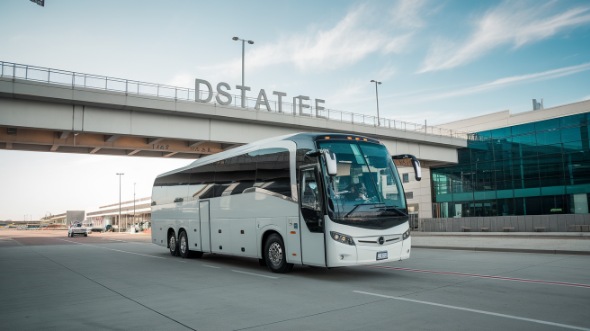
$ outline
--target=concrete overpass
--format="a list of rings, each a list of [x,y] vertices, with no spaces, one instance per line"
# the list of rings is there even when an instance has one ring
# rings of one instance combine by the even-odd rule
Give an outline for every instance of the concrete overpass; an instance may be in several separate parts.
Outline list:
[[[0,149],[31,151],[131,156],[164,157],[195,159],[246,143],[268,137],[307,131],[355,133],[376,138],[383,142],[391,154],[411,153],[418,157],[422,164],[423,181],[410,180],[404,183],[410,212],[424,218],[432,217],[432,204],[429,167],[457,162],[457,149],[467,145],[467,135],[451,130],[352,113],[314,107],[302,107],[288,103],[268,105],[262,109],[260,99],[224,94],[221,98],[201,95],[206,92],[183,88],[5,62],[0,62]],[[412,168],[398,162],[400,174],[411,177]],[[206,99],[216,102],[197,102]]]
[[[466,136],[450,130],[397,121],[370,116],[326,109],[306,108],[302,111],[293,111],[292,104],[282,107],[273,107],[272,111],[257,109],[253,106],[256,99],[233,96],[234,104],[227,104],[195,102],[195,89],[176,87],[5,62],[0,62],[0,149],[91,154],[188,158],[194,159],[245,143],[268,137],[303,131],[350,132],[378,138],[386,145],[392,154],[413,153],[426,165],[457,162],[456,148],[466,146]]]

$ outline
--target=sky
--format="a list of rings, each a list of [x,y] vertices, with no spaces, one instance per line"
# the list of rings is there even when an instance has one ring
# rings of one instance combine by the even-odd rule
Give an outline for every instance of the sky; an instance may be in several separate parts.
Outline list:
[[[103,0],[99,1],[45,0],[44,8],[28,0],[2,0],[0,4],[0,61],[17,63],[168,85],[194,88],[195,77],[212,83],[227,82],[232,87],[241,83],[241,42],[231,40],[234,36],[255,42],[245,48],[245,82],[253,90],[280,91],[292,95],[307,95],[312,99],[323,99],[325,108],[376,116],[375,80],[382,82],[378,87],[380,117],[434,125],[504,110],[516,113],[532,110],[532,99],[542,99],[546,108],[590,99],[590,2],[583,0],[544,1],[382,0],[365,1],[267,0],[174,0]],[[46,215],[80,209],[90,211],[118,201],[119,183],[117,172],[124,172],[121,182],[123,200],[149,196],[156,174],[188,164],[189,160],[66,154],[0,150],[0,220],[38,219]]]

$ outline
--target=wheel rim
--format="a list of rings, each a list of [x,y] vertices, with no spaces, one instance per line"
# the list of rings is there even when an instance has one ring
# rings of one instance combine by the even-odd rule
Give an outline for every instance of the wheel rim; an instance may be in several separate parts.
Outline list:
[[[185,254],[187,249],[187,241],[185,236],[181,236],[180,241],[180,250],[182,254]]]
[[[281,245],[277,242],[273,242],[269,247],[268,251],[269,255],[269,259],[272,264],[276,266],[280,265],[282,263],[283,257],[283,251]]]
[[[169,239],[169,243],[170,251],[175,251],[176,247],[176,240],[173,234]]]

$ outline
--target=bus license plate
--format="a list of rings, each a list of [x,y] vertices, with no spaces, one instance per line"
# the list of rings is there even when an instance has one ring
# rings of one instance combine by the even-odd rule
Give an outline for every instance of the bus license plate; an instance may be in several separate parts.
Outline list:
[[[381,252],[377,252],[376,259],[377,260],[383,260],[388,258],[388,252],[386,251],[379,251]]]

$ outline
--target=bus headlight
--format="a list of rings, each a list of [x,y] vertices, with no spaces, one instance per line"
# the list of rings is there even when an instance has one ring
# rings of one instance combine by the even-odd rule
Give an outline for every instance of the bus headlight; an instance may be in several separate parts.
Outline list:
[[[334,231],[330,231],[330,234],[333,239],[338,242],[354,246],[355,244],[353,239],[351,236],[339,233]]]
[[[408,229],[405,233],[404,231],[402,238],[403,236],[403,240],[405,240],[409,238],[410,236],[410,229]]]

